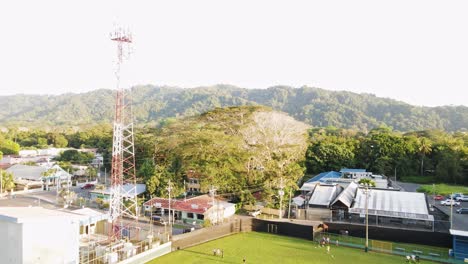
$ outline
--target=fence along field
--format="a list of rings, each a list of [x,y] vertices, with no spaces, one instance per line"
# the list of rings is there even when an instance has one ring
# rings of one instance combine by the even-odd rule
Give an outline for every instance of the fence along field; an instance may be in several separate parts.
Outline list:
[[[405,256],[397,255],[385,254],[377,252],[370,252],[366,253],[362,250],[354,248],[342,246],[331,243],[329,253],[326,246],[320,246],[317,242],[309,240],[276,235],[272,234],[256,232],[248,232],[236,234],[188,248],[179,250],[151,261],[149,264],[166,263],[243,263],[243,259],[248,263],[282,263],[286,264],[293,263],[356,263],[365,264],[369,263],[390,264],[397,264],[405,263],[406,259]],[[220,249],[222,252],[222,256],[212,254],[214,249]],[[423,263],[434,263],[425,259]]]

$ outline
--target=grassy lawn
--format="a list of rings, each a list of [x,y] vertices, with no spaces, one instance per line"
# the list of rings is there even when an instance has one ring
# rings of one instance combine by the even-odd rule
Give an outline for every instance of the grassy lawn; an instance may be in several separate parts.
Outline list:
[[[452,193],[461,193],[468,194],[468,187],[466,186],[453,185],[441,184],[435,184],[435,193],[437,194],[444,195],[448,195]],[[422,185],[418,190],[418,192],[424,192],[429,194],[433,194],[434,192],[434,188],[432,184],[430,185]]]
[[[243,263],[244,256],[247,263],[361,263],[376,263],[380,264],[393,263],[405,263],[404,257],[370,252],[365,254],[362,250],[332,245],[329,255],[324,247],[319,247],[316,243],[306,240],[263,233],[249,232],[234,235],[202,244],[186,249],[177,251],[148,262],[152,264],[162,263]],[[219,248],[224,250],[224,258],[217,256],[213,256],[212,252],[214,248]],[[428,260],[423,263],[431,263]]]
[[[420,184],[431,184],[435,182],[435,177],[433,176],[405,176],[400,178],[400,180],[403,182],[415,183]]]

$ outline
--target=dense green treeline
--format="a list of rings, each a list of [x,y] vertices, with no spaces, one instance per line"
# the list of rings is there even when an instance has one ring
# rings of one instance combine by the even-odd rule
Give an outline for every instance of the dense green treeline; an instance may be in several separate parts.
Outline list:
[[[431,177],[438,182],[460,184],[468,184],[468,133],[447,133],[435,130],[429,130],[403,133],[395,132],[385,126],[371,130],[368,134],[351,130],[332,128],[315,128],[310,131],[309,144],[307,152],[306,163],[308,172],[312,174],[323,171],[338,170],[343,167],[356,168],[364,168],[372,172],[392,177],[397,175],[397,177],[408,176]]]
[[[135,146],[138,177],[148,184],[148,191],[154,195],[165,195],[169,178],[174,183],[174,193],[183,194],[183,182],[188,179],[189,174],[200,178],[203,193],[212,185],[217,186],[219,193],[231,193],[242,201],[252,201],[252,191],[262,190],[263,195],[274,206],[278,204],[277,190],[282,184],[287,191],[297,189],[304,174],[313,175],[324,171],[338,170],[344,167],[353,168],[364,168],[372,172],[392,177],[396,174],[400,178],[406,176],[430,178],[443,183],[468,184],[468,134],[464,132],[449,133],[436,130],[424,130],[404,133],[398,132],[384,126],[373,129],[366,133],[352,129],[341,129],[332,127],[320,128],[311,128],[287,115],[262,106],[245,106],[241,107],[218,108],[200,115],[175,119],[168,119],[156,127],[143,127],[135,129]],[[56,130],[49,132],[38,130],[23,131],[15,130],[0,133],[0,150],[8,152],[10,144],[15,144],[16,148],[39,148],[47,146],[82,148],[98,148],[104,155],[104,167],[110,168],[110,160],[112,141],[112,127],[108,125],[96,125],[83,131],[63,130]]]
[[[468,130],[468,107],[462,106],[420,107],[387,98],[381,98],[368,94],[359,94],[342,91],[328,91],[323,89],[308,87],[294,88],[286,86],[277,86],[266,89],[245,89],[227,85],[186,89],[170,87],[159,87],[149,85],[133,87],[133,108],[136,124],[154,126],[169,118],[193,116],[221,107],[252,105],[262,105],[287,113],[294,118],[315,127],[326,127],[330,126],[367,131],[382,125],[390,126],[397,131],[410,131],[428,129],[437,129],[450,132]],[[57,127],[68,127],[87,128],[91,124],[111,122],[113,117],[114,96],[111,90],[102,89],[80,94],[65,94],[56,96],[24,95],[0,96],[0,125],[5,126],[22,126],[53,130]]]

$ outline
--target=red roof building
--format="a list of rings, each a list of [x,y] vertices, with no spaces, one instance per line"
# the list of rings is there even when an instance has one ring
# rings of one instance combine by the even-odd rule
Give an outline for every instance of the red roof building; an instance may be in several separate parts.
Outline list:
[[[177,200],[175,199],[171,199],[171,204],[170,209],[174,211],[175,219],[188,223],[192,223],[203,224],[204,220],[208,219],[213,223],[221,221],[225,218],[235,214],[235,205],[224,201],[214,199],[215,206],[213,206],[213,199],[208,195],[201,195],[193,198]],[[168,212],[169,208],[169,199],[165,198],[156,197],[144,203],[145,212],[151,212],[164,214]]]

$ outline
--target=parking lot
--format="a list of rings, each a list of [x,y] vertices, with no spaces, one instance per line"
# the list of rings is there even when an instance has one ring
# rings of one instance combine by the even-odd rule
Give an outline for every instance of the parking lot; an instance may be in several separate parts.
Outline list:
[[[453,222],[452,220],[453,225],[452,228],[459,230],[461,230],[468,231],[468,214],[460,214],[456,213],[456,210],[460,208],[468,208],[468,202],[460,202],[460,206],[453,206]],[[451,212],[450,213],[451,207],[452,206],[448,206],[442,205],[440,203],[440,201],[435,201],[435,207],[439,209],[443,212],[449,216],[450,216]],[[428,201],[432,204],[433,203],[433,199]]]

